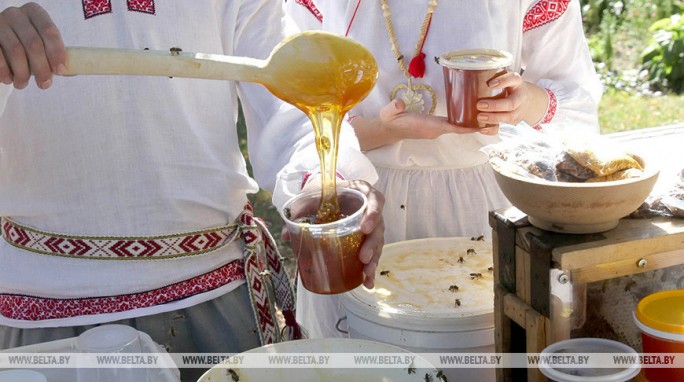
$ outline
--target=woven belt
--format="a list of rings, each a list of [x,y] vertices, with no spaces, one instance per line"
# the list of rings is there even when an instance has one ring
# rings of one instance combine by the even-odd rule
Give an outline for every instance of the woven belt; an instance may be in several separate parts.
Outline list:
[[[21,249],[41,254],[75,258],[105,260],[131,260],[158,259],[197,255],[215,250],[230,243],[239,236],[241,240],[244,257],[205,274],[154,290],[117,296],[68,299],[59,299],[12,294],[0,294],[0,314],[12,319],[23,320],[41,320],[65,318],[86,315],[113,313],[152,306],[179,300],[215,289],[236,280],[246,278],[253,310],[262,344],[278,342],[284,339],[297,339],[303,337],[294,317],[295,297],[292,282],[287,274],[274,240],[262,221],[253,217],[252,205],[248,204],[238,218],[236,223],[214,229],[165,236],[116,238],[112,237],[74,236],[50,233],[21,225],[7,218],[0,219],[3,238],[12,245]],[[286,320],[287,333],[284,337],[279,329],[274,302],[279,306]]]
[[[42,254],[69,257],[101,259],[158,259],[197,255],[217,249],[233,241],[239,234],[238,223],[212,229],[162,236],[138,237],[73,236],[52,233],[25,226],[15,222],[8,218],[1,218],[0,223],[2,231],[2,237],[10,244],[21,249]]]

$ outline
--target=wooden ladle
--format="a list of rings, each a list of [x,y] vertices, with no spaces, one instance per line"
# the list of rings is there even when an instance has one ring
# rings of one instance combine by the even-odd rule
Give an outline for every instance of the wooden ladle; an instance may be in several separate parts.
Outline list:
[[[67,48],[67,75],[141,75],[247,81],[262,84],[277,97],[302,109],[314,105],[339,105],[345,112],[365,97],[373,87],[377,78],[377,65],[373,56],[365,47],[351,39],[327,32],[316,31],[297,34],[286,39],[276,46],[268,58],[264,60],[242,57],[185,52],[178,48],[172,48],[168,51],[138,50],[74,47]]]

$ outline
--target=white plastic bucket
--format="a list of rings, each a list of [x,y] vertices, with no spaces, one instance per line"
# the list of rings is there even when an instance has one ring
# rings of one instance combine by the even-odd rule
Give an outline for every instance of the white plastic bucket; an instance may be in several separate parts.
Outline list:
[[[415,353],[494,353],[493,275],[491,271],[492,253],[491,241],[472,238],[455,237],[413,240],[385,245],[376,276],[376,288],[370,291],[361,287],[342,296],[341,302],[346,311],[347,330],[351,338],[369,339],[399,346]],[[449,380],[495,381],[495,369],[491,367],[475,368],[459,368],[456,364],[454,368],[442,368]],[[412,286],[406,289],[417,292],[409,298],[400,297],[402,286],[396,287],[397,292],[384,289],[389,280],[402,278],[407,278]],[[431,302],[423,306],[410,300],[421,300],[421,294],[426,294]],[[382,296],[394,294],[398,298],[394,301],[386,301]],[[471,279],[471,274],[479,274],[476,280]],[[479,284],[477,288],[468,288],[475,283]],[[475,249],[475,254],[469,253],[467,249]],[[459,299],[460,306],[454,302]]]
[[[546,347],[541,353],[539,366],[542,373],[552,381],[557,382],[624,382],[632,380],[640,371],[637,352],[627,345],[611,340],[599,338],[575,338],[557,342]],[[583,354],[591,354],[589,353],[618,354],[632,356],[637,362],[623,367],[608,367],[604,365],[594,367],[590,364],[573,367],[562,364],[556,365],[549,364],[545,360],[554,355]]]
[[[45,376],[37,371],[21,369],[14,370],[0,371],[0,382],[48,382]]]
[[[439,373],[428,361],[399,347],[375,341],[343,338],[320,338],[282,342],[253,349],[234,356],[206,372],[197,382],[247,382],[251,381],[268,382],[378,382],[412,382],[428,380],[435,382],[444,381],[438,377]],[[292,357],[298,354],[305,359],[329,356],[327,363],[311,366],[293,363],[269,364],[268,359],[273,356]],[[412,358],[410,363],[386,365],[355,363],[354,357],[374,356]],[[266,356],[265,361],[254,367],[245,367],[250,361],[260,361],[260,357]]]

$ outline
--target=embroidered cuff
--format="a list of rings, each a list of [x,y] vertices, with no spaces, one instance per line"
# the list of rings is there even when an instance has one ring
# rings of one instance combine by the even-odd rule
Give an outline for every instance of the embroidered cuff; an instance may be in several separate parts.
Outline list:
[[[537,130],[542,130],[541,124],[543,124],[551,122],[555,115],[557,110],[557,99],[554,93],[550,89],[546,88],[544,89],[548,96],[548,102],[546,112],[544,116],[541,121],[537,124],[532,127]]]

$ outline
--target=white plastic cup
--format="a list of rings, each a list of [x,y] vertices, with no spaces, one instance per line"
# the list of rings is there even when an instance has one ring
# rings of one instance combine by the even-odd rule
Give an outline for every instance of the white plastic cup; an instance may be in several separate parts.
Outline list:
[[[77,348],[82,352],[87,353],[142,353],[142,348],[139,333],[136,329],[129,326],[116,324],[109,324],[96,327],[86,331],[77,337],[76,344]]]
[[[91,357],[87,354],[118,353],[142,353],[143,351],[139,333],[136,329],[125,325],[111,324],[96,327],[88,330],[77,337],[76,346],[81,353],[83,364],[79,366],[77,374],[77,382],[116,382],[145,381],[147,369],[141,368],[136,368],[128,366],[115,367],[115,365],[109,365],[105,367],[96,367],[96,357]]]
[[[304,287],[311,292],[321,294],[336,294],[346,292],[360,286],[364,279],[363,265],[358,256],[364,236],[360,229],[360,223],[367,205],[367,198],[362,192],[348,188],[337,188],[338,202],[343,218],[329,223],[319,224],[301,221],[316,216],[321,198],[321,191],[306,192],[296,196],[286,202],[280,213],[290,234],[290,244],[297,259],[299,275]]]
[[[43,374],[36,371],[30,370],[18,369],[16,370],[8,370],[0,372],[0,382],[47,382],[47,378]]]

